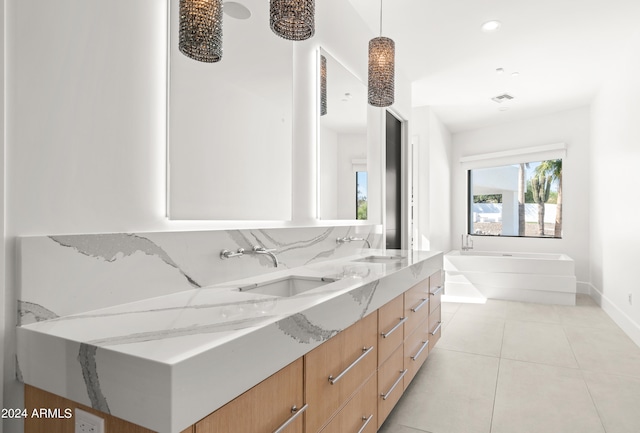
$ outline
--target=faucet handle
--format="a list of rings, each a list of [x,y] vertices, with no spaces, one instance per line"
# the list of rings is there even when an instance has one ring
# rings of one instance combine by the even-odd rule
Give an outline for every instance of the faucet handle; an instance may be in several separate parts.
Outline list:
[[[226,250],[221,251],[220,256],[221,259],[226,259],[234,257],[239,257],[243,255],[245,251],[243,248],[238,248],[237,252],[235,254],[231,251],[224,249]]]

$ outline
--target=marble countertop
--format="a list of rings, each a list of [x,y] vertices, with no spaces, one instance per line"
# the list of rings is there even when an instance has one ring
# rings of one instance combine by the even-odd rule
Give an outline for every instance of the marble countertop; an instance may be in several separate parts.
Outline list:
[[[18,357],[21,379],[26,383],[162,433],[178,433],[251,387],[394,298],[442,267],[442,253],[429,251],[363,250],[362,254],[249,278],[64,317],[24,326],[18,328]],[[336,280],[292,297],[279,297],[237,290],[242,287],[274,280],[292,275]],[[387,263],[373,263],[357,261],[365,257],[386,255],[404,257]]]

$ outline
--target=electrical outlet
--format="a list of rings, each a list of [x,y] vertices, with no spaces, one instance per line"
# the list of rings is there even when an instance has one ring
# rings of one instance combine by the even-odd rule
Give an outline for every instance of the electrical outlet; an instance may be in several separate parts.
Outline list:
[[[105,433],[104,423],[104,419],[80,409],[76,408],[75,411],[75,433]]]
[[[628,296],[628,301],[631,306],[632,304],[632,293],[629,293]]]

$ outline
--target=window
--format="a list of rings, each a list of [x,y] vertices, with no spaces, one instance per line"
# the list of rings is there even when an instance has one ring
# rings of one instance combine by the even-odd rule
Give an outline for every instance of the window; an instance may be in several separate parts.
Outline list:
[[[469,234],[488,236],[505,236],[561,238],[562,228],[562,159],[547,160],[468,170],[468,208]]]
[[[368,211],[367,192],[367,171],[363,172],[356,172],[356,219],[361,220],[366,220]]]

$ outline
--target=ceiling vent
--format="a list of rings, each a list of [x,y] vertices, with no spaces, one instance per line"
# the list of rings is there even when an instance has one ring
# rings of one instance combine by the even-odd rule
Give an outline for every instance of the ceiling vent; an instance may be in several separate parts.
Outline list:
[[[498,103],[503,103],[501,102],[508,101],[514,99],[514,97],[510,95],[505,93],[506,94],[499,95],[490,99]]]

